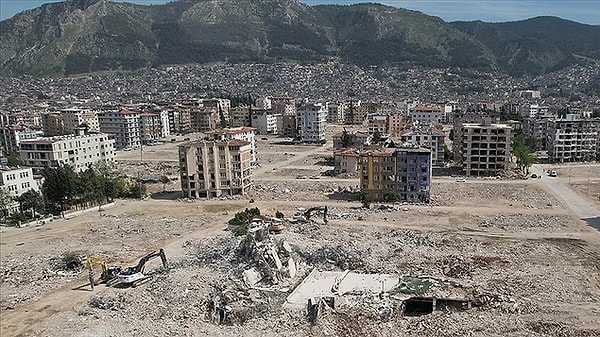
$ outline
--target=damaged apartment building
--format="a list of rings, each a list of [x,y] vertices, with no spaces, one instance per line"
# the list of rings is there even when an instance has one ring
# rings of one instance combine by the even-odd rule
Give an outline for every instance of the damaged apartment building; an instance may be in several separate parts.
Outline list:
[[[215,198],[240,194],[244,195],[252,183],[251,156],[251,143],[247,141],[238,139],[224,139],[220,140],[204,140],[194,141],[183,144],[178,147],[181,186],[183,196],[189,198]]]
[[[361,152],[359,156],[360,185],[362,191],[369,193],[377,201],[388,201],[429,202],[432,171],[431,150],[410,144],[391,148],[383,148]]]

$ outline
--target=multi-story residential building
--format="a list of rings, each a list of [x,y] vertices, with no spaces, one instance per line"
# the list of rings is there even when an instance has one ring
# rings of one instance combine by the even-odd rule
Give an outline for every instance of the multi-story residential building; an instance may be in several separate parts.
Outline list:
[[[460,142],[462,145],[462,166],[463,170],[467,176],[487,176],[500,173],[508,170],[511,156],[512,128],[505,124],[471,124],[467,123],[462,125],[462,129]]]
[[[2,152],[3,154],[7,155],[14,152],[18,152],[21,141],[28,139],[32,139],[37,138],[43,136],[43,131],[39,130],[35,130],[27,127],[19,126],[9,126],[0,128],[1,135],[0,142],[1,140]]]
[[[334,174],[336,175],[344,173],[349,174],[355,174],[358,169],[358,165],[359,151],[355,149],[350,148],[341,149],[334,152]]]
[[[217,141],[242,140],[248,142],[250,145],[250,165],[255,166],[258,162],[258,157],[256,145],[256,138],[255,136],[256,128],[252,127],[242,126],[244,127],[227,128],[223,129],[217,129],[209,131],[205,133],[207,140],[212,141]]]
[[[386,126],[386,134],[393,136],[399,136],[408,126],[413,124],[403,115],[399,114],[387,115]]]
[[[548,137],[548,127],[552,119],[550,118],[525,118],[523,121],[523,131],[527,145],[533,151],[541,151],[546,150],[547,143]]]
[[[60,135],[64,134],[64,119],[63,115],[57,112],[50,112],[42,114],[42,123],[44,135],[49,136],[53,136]]]
[[[201,107],[203,108],[189,110],[190,112],[191,122],[190,126],[191,128],[191,132],[203,132],[215,129],[221,125],[219,113],[217,109],[213,107]]]
[[[257,134],[264,135],[278,135],[278,120],[282,120],[282,115],[275,113],[271,110],[259,109],[256,108],[252,110],[252,114],[251,125],[256,128]]]
[[[375,114],[367,116],[367,124],[368,132],[371,134],[378,133],[382,135],[386,134],[387,128],[388,116],[384,114]]]
[[[181,184],[183,196],[189,198],[212,198],[240,194],[244,195],[252,184],[251,157],[251,144],[246,141],[236,139],[232,140],[202,141],[192,142],[178,146]]]
[[[0,178],[0,185],[8,191],[12,197],[17,197],[30,190],[33,190],[39,192],[41,187],[40,184],[40,179],[35,179],[32,168],[30,166],[25,168],[2,168]]]
[[[297,108],[296,119],[296,138],[303,143],[313,143],[324,144],[326,141],[325,135],[326,127],[327,110],[323,105],[313,104],[304,104]]]
[[[413,129],[404,133],[400,137],[401,143],[406,144],[414,144],[424,148],[430,149],[431,153],[431,158],[433,165],[443,166],[444,162],[444,143],[445,137],[443,132],[441,129],[434,127],[414,127]]]
[[[251,125],[250,119],[250,115],[251,107],[247,105],[240,105],[230,110],[230,123],[231,127],[238,127]]]
[[[428,203],[430,200],[430,191],[432,172],[432,163],[431,150],[417,146],[402,146],[397,148],[394,154],[396,165],[395,173],[396,185],[395,191],[399,196],[400,200],[409,202]]]
[[[96,112],[88,109],[69,108],[61,110],[61,114],[63,117],[63,132],[67,134],[73,133],[75,129],[85,126],[88,132],[100,132],[98,117]]]
[[[438,106],[417,106],[409,111],[409,118],[413,123],[417,122],[421,125],[434,125],[442,122],[443,120],[442,116],[443,112],[442,108]]]
[[[31,111],[25,112],[17,110],[18,111],[0,111],[0,127],[14,126],[17,125],[30,127],[35,128],[42,127],[41,114],[35,111]]]
[[[297,129],[296,124],[297,122],[296,115],[282,115],[282,119],[279,135],[287,137],[294,138],[294,140],[297,136]]]
[[[371,136],[369,133],[357,131],[349,131],[351,132],[346,132],[349,138],[350,136],[350,141],[346,141],[350,144],[344,144],[344,140],[342,139],[344,136],[344,132],[335,133],[332,138],[333,142],[333,146],[334,150],[339,150],[345,148],[352,148],[362,150],[364,146],[370,144]]]
[[[372,115],[376,113],[376,109],[377,107],[375,103],[367,102],[359,102],[359,105],[352,105],[347,109],[348,115],[348,119],[350,120],[350,124],[357,125],[362,125],[366,122],[367,116]]]
[[[327,111],[328,109],[327,118],[327,123],[333,124],[337,124],[344,121],[341,113],[340,104],[334,103],[329,102],[327,105]]]
[[[370,194],[374,200],[395,200],[411,202],[429,202],[432,171],[431,158],[431,152],[427,149],[410,144],[393,148],[382,148],[364,151],[359,154],[359,169],[361,190]]]
[[[372,196],[374,200],[380,201],[385,199],[387,195],[396,194],[396,160],[394,148],[379,148],[379,149],[363,151],[359,154],[359,170],[361,191],[368,193]]]
[[[123,110],[119,111],[107,111],[99,113],[98,116],[100,128],[103,133],[114,134],[115,146],[116,149],[132,149],[139,148],[141,144],[140,133],[141,135],[140,124],[140,112],[128,110]]]
[[[560,118],[550,121],[548,128],[548,133],[547,148],[549,161],[553,163],[595,161],[597,157],[597,146],[599,130],[597,129],[598,121],[593,119],[585,119],[577,114],[567,114],[564,118]]]
[[[49,137],[44,137],[22,141],[19,153],[26,166],[28,166],[38,169],[48,166],[54,167],[67,164],[71,166],[77,172],[85,170],[96,162],[101,161],[111,162],[114,161],[115,155],[114,147],[115,141],[111,135],[102,133],[96,134],[86,134],[82,129],[76,130],[77,134],[72,135]]]
[[[44,179],[34,177],[32,168],[2,168],[0,176],[0,188],[4,188],[13,198],[20,196],[29,190],[33,190],[40,193],[42,180]],[[19,203],[15,201],[7,208],[9,214],[19,211]]]
[[[163,128],[162,127],[161,118],[159,114],[151,113],[139,113],[140,139],[142,144],[146,144],[153,143],[161,139],[162,135]]]
[[[473,124],[484,124],[499,123],[500,117],[499,113],[491,112],[463,112],[459,110],[455,110],[453,118],[453,128],[451,133],[453,144],[453,160],[458,163],[462,162],[463,150],[463,145],[462,141],[463,124],[468,123]]]
[[[546,106],[541,106],[537,104],[527,104],[529,105],[520,106],[519,109],[519,116],[526,118],[533,118],[547,115],[550,109]]]

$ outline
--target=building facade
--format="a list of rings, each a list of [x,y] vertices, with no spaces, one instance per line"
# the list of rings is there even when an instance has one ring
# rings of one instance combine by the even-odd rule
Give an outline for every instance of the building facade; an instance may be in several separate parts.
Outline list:
[[[11,153],[18,152],[20,147],[21,141],[29,139],[34,139],[43,136],[43,131],[31,129],[27,127],[19,126],[9,126],[0,128],[1,136],[0,140],[3,154],[7,155]]]
[[[462,138],[460,141],[462,145],[462,166],[463,170],[467,176],[484,176],[495,175],[508,170],[510,164],[511,154],[512,128],[505,124],[471,124],[467,123],[462,125]]]
[[[297,129],[296,137],[300,142],[307,143],[311,143],[324,144],[326,141],[325,135],[326,127],[327,109],[323,105],[317,104],[306,104],[297,108],[296,121],[296,131]]]
[[[336,175],[345,173],[350,175],[354,174],[358,171],[358,167],[359,151],[351,148],[347,148],[335,151],[333,155],[334,157],[334,174]]]
[[[207,140],[212,141],[218,141],[241,140],[248,142],[250,145],[250,162],[253,167],[258,163],[258,156],[256,146],[256,138],[255,136],[256,128],[252,127],[244,126],[242,127],[219,129],[212,130],[205,133]]]
[[[429,149],[416,146],[398,147],[395,152],[396,166],[396,190],[401,200],[413,203],[428,203],[430,200],[430,191],[432,172],[432,157]]]
[[[240,194],[244,195],[252,184],[251,157],[251,147],[249,142],[235,139],[233,140],[205,141],[190,142],[179,146],[180,179],[183,196],[189,198],[215,198]]]
[[[597,156],[598,138],[599,131],[597,125],[597,120],[587,118],[583,118],[577,114],[568,114],[564,117],[550,121],[548,127],[548,133],[547,148],[549,161],[553,163],[574,162],[587,162],[596,160]]]
[[[33,190],[39,193],[41,190],[41,184],[43,180],[40,176],[38,180],[34,176],[32,168],[7,168],[0,171],[0,188],[4,188],[13,198],[23,195],[26,191]],[[19,211],[19,202],[14,201],[7,209],[9,214]]]
[[[429,149],[410,145],[394,148],[386,148],[364,151],[359,154],[359,170],[361,191],[368,193],[377,201],[404,201],[414,203],[428,203],[430,199],[430,191],[432,171],[431,153]]]
[[[140,112],[128,110],[122,110],[120,111],[108,111],[99,113],[98,116],[100,128],[103,133],[114,134],[115,146],[116,149],[135,149],[140,147],[141,143],[140,118]]]
[[[96,112],[88,109],[70,108],[61,110],[61,114],[63,117],[64,127],[63,131],[67,134],[73,133],[75,129],[85,126],[88,132],[100,132],[98,117]]]
[[[54,167],[68,164],[77,172],[85,170],[96,162],[101,161],[112,162],[115,158],[114,140],[111,135],[102,133],[96,134],[85,134],[81,133],[77,135],[46,137],[22,141],[19,153],[21,159],[28,166],[38,169],[49,166]]]

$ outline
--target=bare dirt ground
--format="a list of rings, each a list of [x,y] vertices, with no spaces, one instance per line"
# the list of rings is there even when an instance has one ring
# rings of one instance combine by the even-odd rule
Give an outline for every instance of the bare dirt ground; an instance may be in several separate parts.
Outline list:
[[[600,233],[578,218],[563,199],[544,184],[544,179],[510,180],[467,179],[463,184],[450,177],[434,177],[432,188],[433,200],[430,205],[375,205],[367,210],[351,198],[359,179],[342,179],[321,175],[330,168],[323,161],[331,152],[331,142],[322,147],[280,145],[281,139],[258,140],[261,166],[255,170],[255,187],[248,196],[221,200],[179,200],[178,181],[148,186],[153,196],[145,200],[118,200],[115,206],[24,228],[1,227],[0,245],[0,308],[1,336],[365,336],[600,336]],[[310,323],[302,310],[281,309],[287,293],[313,268],[435,277],[453,285],[434,287],[426,296],[472,299],[476,306],[463,312],[440,312],[414,317],[401,316],[399,307],[382,315],[376,297],[363,296],[361,304],[344,311],[331,310],[323,313],[315,323]],[[277,210],[291,218],[298,207],[328,206],[330,215],[326,225],[317,216],[315,223],[290,224],[278,238],[288,241],[298,262],[298,276],[283,283],[278,291],[244,288],[239,275],[250,265],[238,255],[240,239],[226,230],[226,222],[238,211],[254,206],[273,216]],[[61,269],[61,257],[68,252],[105,258],[113,265],[134,265],[141,256],[162,247],[166,250],[170,272],[157,274],[147,283],[134,288],[98,286],[91,292],[84,268],[70,270]],[[137,151],[119,152],[118,159],[125,171],[177,176],[176,142]],[[599,206],[600,165],[558,166],[559,181],[572,187],[581,197]],[[216,324],[210,306],[216,294],[226,298],[236,314],[229,324]],[[299,175],[320,175],[320,179],[295,179]],[[154,269],[160,264],[153,260],[147,268]]]

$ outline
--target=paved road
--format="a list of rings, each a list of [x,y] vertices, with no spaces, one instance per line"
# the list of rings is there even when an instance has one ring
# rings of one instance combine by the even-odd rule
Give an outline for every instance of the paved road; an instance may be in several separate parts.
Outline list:
[[[595,205],[588,201],[585,197],[570,189],[568,185],[564,183],[557,177],[551,177],[545,176],[539,181],[548,187],[558,198],[562,199],[563,203],[569,207],[579,218],[585,221],[594,228],[600,231],[600,209]],[[543,170],[539,170],[540,173]]]

